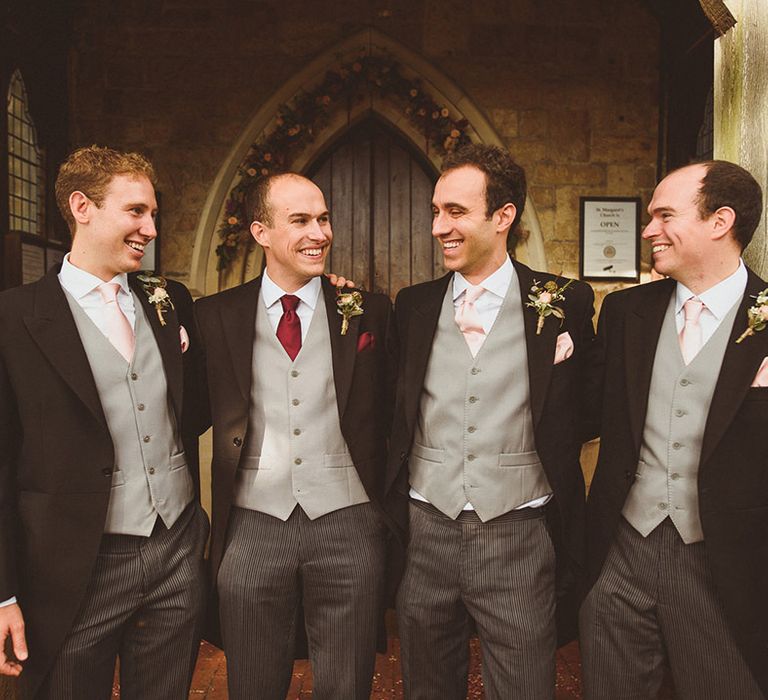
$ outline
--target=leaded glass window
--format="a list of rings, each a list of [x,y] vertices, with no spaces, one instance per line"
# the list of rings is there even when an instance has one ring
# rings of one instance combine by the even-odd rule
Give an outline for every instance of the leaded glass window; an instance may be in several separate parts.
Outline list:
[[[8,128],[9,216],[9,230],[42,235],[44,228],[44,195],[45,191],[41,148],[38,145],[37,135],[34,123],[30,115],[26,90],[21,74],[18,70],[13,73],[9,86],[7,106]]]

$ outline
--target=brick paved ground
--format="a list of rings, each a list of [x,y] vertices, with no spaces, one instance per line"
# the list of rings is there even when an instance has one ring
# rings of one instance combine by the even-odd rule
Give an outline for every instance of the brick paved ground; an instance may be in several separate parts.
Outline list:
[[[190,700],[227,700],[225,660],[221,651],[203,642],[190,694]],[[371,700],[401,700],[403,696],[400,676],[399,641],[392,637],[387,654],[378,656]],[[556,700],[573,700],[581,697],[578,652],[577,646],[572,644],[558,652],[557,687]],[[288,700],[307,700],[312,697],[312,677],[308,661],[297,661],[294,667],[293,678],[288,696]],[[471,643],[472,657],[469,684],[468,700],[481,700],[484,696],[480,677],[479,648],[476,639]],[[117,689],[112,696],[119,697]]]
[[[227,700],[226,677],[226,664],[222,651],[204,641],[201,647],[190,693],[189,700]],[[377,655],[377,659],[371,700],[402,700],[403,696],[400,673],[399,642],[396,636],[390,635],[387,654]],[[581,698],[580,667],[578,647],[575,643],[559,650],[557,661],[557,689],[556,700],[573,700]],[[292,681],[287,700],[306,700],[312,697],[312,675],[309,661],[301,660],[295,663]],[[478,640],[474,638],[471,643],[471,657],[468,700],[480,700],[484,697],[480,672],[480,656]],[[113,698],[120,698],[117,682],[113,691]]]
[[[190,693],[189,700],[227,700],[226,677],[226,667],[223,651],[203,641],[201,647]],[[400,674],[399,641],[396,636],[390,635],[387,654],[377,656],[377,660],[371,700],[402,700],[403,696]],[[556,700],[578,700],[582,699],[578,645],[575,641],[559,650],[557,656],[557,681]],[[312,676],[309,661],[302,660],[295,663],[292,681],[287,700],[309,700],[312,696]],[[474,638],[471,642],[471,657],[468,700],[482,700],[484,696],[480,674],[480,656],[478,640]],[[673,695],[666,685],[660,694],[658,700],[675,700]],[[113,692],[113,698],[120,698],[117,683]]]

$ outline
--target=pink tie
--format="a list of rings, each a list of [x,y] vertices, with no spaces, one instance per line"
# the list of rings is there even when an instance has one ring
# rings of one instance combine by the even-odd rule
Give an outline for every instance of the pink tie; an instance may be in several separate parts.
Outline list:
[[[481,321],[480,317],[475,307],[475,302],[486,291],[483,287],[469,285],[465,291],[463,300],[456,311],[455,318],[456,323],[463,334],[471,353],[474,358],[483,344],[486,337]]]
[[[128,320],[117,302],[117,295],[121,285],[117,283],[102,283],[98,288],[104,302],[107,336],[110,342],[129,364],[133,356],[135,344],[134,332]]]
[[[684,326],[680,333],[679,339],[682,356],[685,364],[687,365],[693,360],[700,350],[702,346],[702,330],[699,321],[704,305],[702,302],[694,297],[685,302],[683,306],[685,318]]]

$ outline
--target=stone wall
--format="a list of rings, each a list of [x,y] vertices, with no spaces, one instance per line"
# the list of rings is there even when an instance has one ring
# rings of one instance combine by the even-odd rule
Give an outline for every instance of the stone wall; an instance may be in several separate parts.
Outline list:
[[[768,192],[768,99],[768,6],[759,0],[734,0],[727,3],[738,23],[715,43],[715,157],[736,162],[751,172],[763,189],[764,193]],[[764,278],[768,275],[768,215],[766,210],[750,245],[745,252],[745,260],[750,267]]]
[[[414,0],[304,0],[127,0],[119,3],[79,0],[73,3],[73,49],[71,59],[71,133],[73,146],[96,142],[145,151],[157,165],[162,196],[162,268],[165,273],[184,280],[188,277],[195,231],[210,184],[242,129],[264,101],[312,58],[366,25],[373,25],[425,57],[453,79],[485,113],[529,174],[531,195],[540,218],[550,270],[574,276],[578,271],[578,197],[584,195],[648,196],[655,181],[657,152],[659,32],[657,22],[637,0]]]

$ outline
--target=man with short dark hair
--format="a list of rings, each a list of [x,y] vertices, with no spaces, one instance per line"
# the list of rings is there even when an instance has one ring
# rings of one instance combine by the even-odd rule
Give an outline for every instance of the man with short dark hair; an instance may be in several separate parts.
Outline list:
[[[449,274],[440,279],[404,289],[395,300],[400,356],[396,405],[387,476],[387,502],[408,540],[406,563],[397,603],[406,699],[460,700],[466,697],[470,628],[476,625],[482,649],[484,691],[489,700],[514,698],[552,700],[555,685],[556,597],[582,566],[584,487],[580,464],[579,400],[584,358],[593,340],[593,294],[588,285],[530,269],[507,255],[507,235],[517,227],[526,201],[526,175],[505,150],[494,146],[472,145],[447,158],[434,192],[432,234],[440,245]]]
[[[581,609],[580,630],[585,698],[610,700],[656,697],[667,664],[679,698],[759,700],[768,692],[768,456],[765,437],[768,416],[768,332],[763,332],[768,314],[767,283],[745,267],[740,257],[760,220],[763,193],[747,170],[726,161],[709,161],[678,169],[659,182],[648,209],[651,218],[642,236],[651,242],[654,268],[669,278],[611,294],[604,300],[597,332],[601,359],[597,410],[602,406],[600,454],[588,501],[588,546],[591,589]]]
[[[192,300],[183,285],[150,275],[137,276],[147,244],[156,237],[154,169],[142,155],[93,146],[75,151],[62,165],[56,183],[57,202],[73,233],[72,249],[60,266],[35,283],[6,291],[0,297],[0,674],[20,675],[24,697],[76,700],[111,697],[116,657],[120,659],[121,696],[134,700],[186,698],[197,653],[205,594],[202,558],[209,523],[198,502],[197,419],[190,385],[198,349],[192,330]],[[7,657],[4,643],[10,635],[15,659]]]
[[[387,529],[381,501],[391,409],[388,352],[391,303],[385,295],[356,292],[340,294],[322,275],[333,234],[323,194],[315,184],[298,174],[287,173],[262,179],[250,198],[251,234],[264,250],[267,265],[259,279],[196,302],[195,311],[203,338],[213,427],[213,524],[210,566],[218,590],[220,621],[227,661],[229,696],[234,700],[283,700],[289,687],[302,607],[313,672],[313,696],[321,700],[369,700],[381,614]]]

